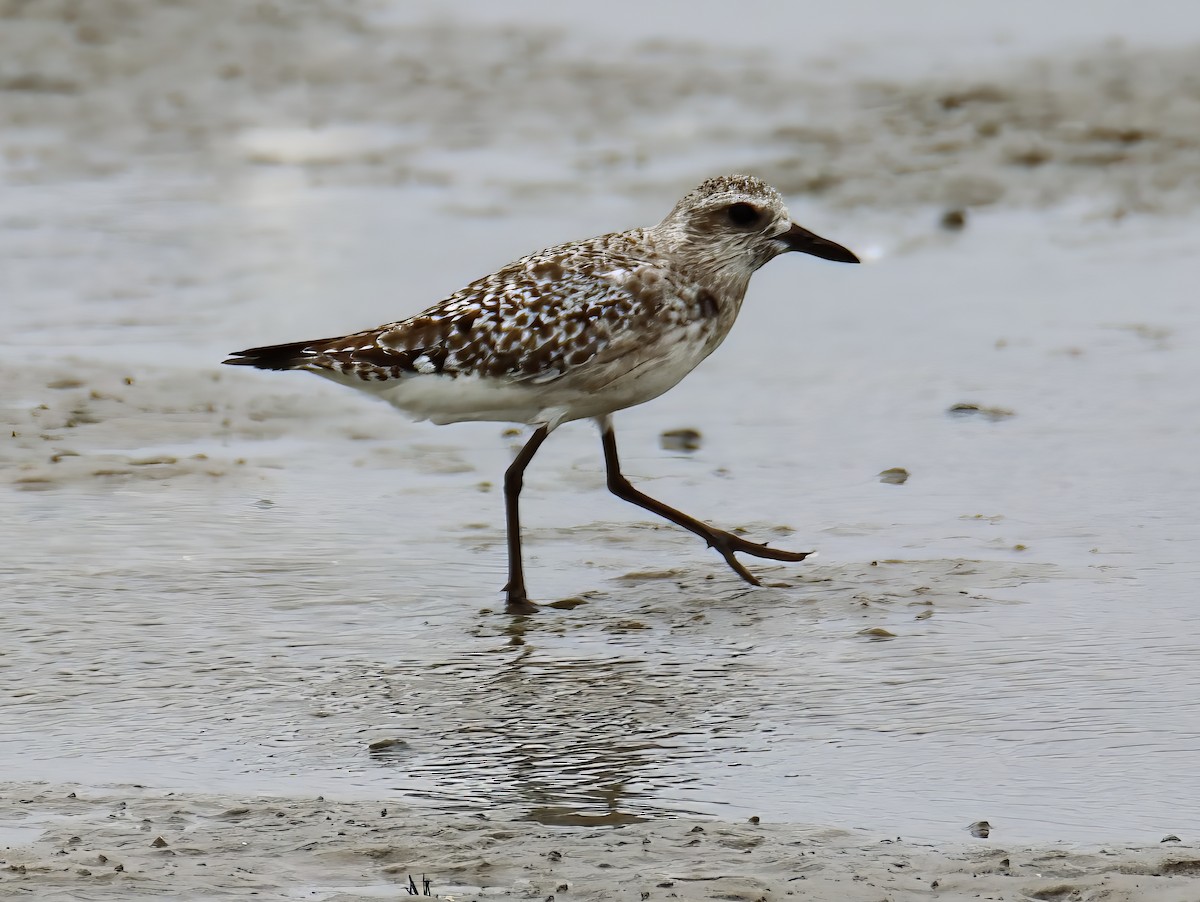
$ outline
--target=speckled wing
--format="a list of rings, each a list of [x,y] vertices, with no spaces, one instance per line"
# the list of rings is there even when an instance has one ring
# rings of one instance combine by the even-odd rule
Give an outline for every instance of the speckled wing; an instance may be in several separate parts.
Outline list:
[[[275,369],[329,370],[368,381],[400,380],[407,374],[469,375],[516,381],[551,382],[585,366],[609,360],[635,348],[647,320],[675,313],[673,305],[665,305],[667,278],[660,267],[621,251],[639,240],[634,233],[621,233],[550,249],[528,256],[476,281],[415,317],[339,338],[251,349],[228,361]]]

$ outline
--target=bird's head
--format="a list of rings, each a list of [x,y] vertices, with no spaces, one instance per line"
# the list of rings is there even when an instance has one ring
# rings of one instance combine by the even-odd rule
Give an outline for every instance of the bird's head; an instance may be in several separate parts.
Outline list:
[[[743,287],[755,270],[782,253],[797,251],[837,262],[859,263],[857,256],[844,247],[821,237],[792,222],[780,193],[755,176],[730,175],[709,179],[679,201],[671,212],[654,230],[657,235],[711,279]]]

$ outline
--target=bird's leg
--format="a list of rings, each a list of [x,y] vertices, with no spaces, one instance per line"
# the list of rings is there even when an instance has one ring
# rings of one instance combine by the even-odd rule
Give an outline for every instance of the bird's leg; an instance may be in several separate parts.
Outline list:
[[[519,495],[523,485],[524,470],[551,431],[545,426],[537,428],[506,471],[504,485],[506,511],[509,566],[509,579],[505,587],[507,611],[514,613],[528,613],[537,609],[527,598],[523,574],[518,503]]]
[[[607,487],[619,497],[656,514],[698,535],[719,552],[731,568],[744,580],[753,585],[761,584],[734,556],[735,551],[763,558],[792,562],[804,560],[811,552],[790,552],[772,548],[764,544],[750,542],[736,535],[710,526],[640,492],[621,473],[614,432],[608,418],[599,421],[607,471]]]

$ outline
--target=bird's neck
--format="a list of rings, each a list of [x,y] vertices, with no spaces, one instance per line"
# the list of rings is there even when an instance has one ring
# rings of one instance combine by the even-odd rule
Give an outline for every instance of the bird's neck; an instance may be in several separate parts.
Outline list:
[[[735,300],[739,305],[747,289],[750,277],[759,266],[746,267],[745,258],[737,254],[737,249],[707,241],[701,236],[692,235],[668,219],[656,228],[643,230],[644,239],[649,239],[664,267],[678,273],[684,280],[726,299]]]

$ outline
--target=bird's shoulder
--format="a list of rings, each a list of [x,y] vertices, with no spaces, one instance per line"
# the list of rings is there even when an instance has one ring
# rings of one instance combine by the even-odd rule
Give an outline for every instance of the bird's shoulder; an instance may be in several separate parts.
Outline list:
[[[443,317],[475,312],[501,328],[509,318],[522,321],[532,316],[550,319],[597,315],[606,307],[620,313],[630,312],[635,306],[651,302],[648,289],[665,280],[670,266],[647,231],[638,229],[550,247],[521,258],[473,282],[422,313],[420,316]]]

